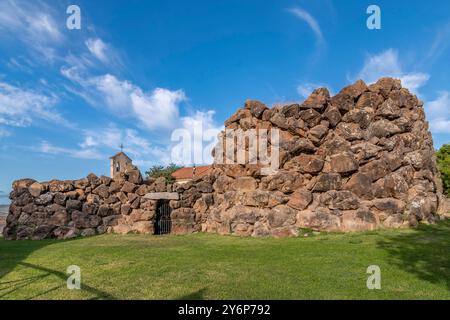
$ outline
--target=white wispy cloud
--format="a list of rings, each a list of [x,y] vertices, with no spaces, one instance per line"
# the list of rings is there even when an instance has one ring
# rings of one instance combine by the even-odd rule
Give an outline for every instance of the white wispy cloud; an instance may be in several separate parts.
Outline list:
[[[398,51],[391,48],[375,55],[369,55],[366,59],[364,65],[357,75],[355,79],[361,79],[368,83],[376,82],[380,77],[392,77],[400,79],[402,81],[402,85],[414,93],[418,93],[418,89],[425,85],[430,78],[429,74],[421,72],[405,72],[403,69],[399,59]]]
[[[65,11],[59,12],[51,5],[45,1],[7,0],[2,0],[0,4],[0,31],[6,40],[0,45],[9,46],[11,41],[15,46],[20,43],[24,48],[23,54],[31,61],[46,65],[50,63],[56,65],[63,63],[80,68],[99,68],[98,60],[104,65],[118,69],[123,68],[121,56],[116,48],[98,37],[91,37],[84,34],[72,34],[70,41],[65,32]],[[13,57],[8,63],[9,66],[24,71],[29,71],[22,68],[27,66]],[[85,28],[90,31],[91,25]]]
[[[0,138],[5,137],[7,137],[11,135],[11,132],[7,130],[4,128],[0,127]]]
[[[130,128],[123,129],[113,125],[102,127],[82,131],[82,141],[70,148],[66,147],[57,146],[47,141],[43,140],[37,148],[32,149],[40,153],[55,155],[62,155],[80,159],[105,160],[118,151],[121,144],[124,144],[124,151],[133,159],[133,163],[140,166],[156,164],[169,164],[171,160],[170,157],[170,146],[163,147],[152,144],[148,139],[141,136],[138,131]]]
[[[98,94],[101,99],[101,104],[109,108],[116,114],[125,114],[133,111],[132,108],[132,95],[136,88],[133,84],[125,80],[123,81],[110,74],[105,74],[105,75],[89,78],[78,83],[86,90],[91,91],[94,95]]]
[[[439,92],[438,98],[429,102],[428,103],[426,107],[428,112],[430,116],[435,117],[433,118],[444,116],[450,116],[450,93],[447,91],[443,91]]]
[[[298,7],[294,7],[296,8],[292,8],[288,9],[289,12],[298,18],[302,20],[308,24],[308,25],[314,33],[316,37],[317,41],[318,44],[322,44],[325,42],[322,31],[318,22],[317,21],[310,13],[303,9]]]
[[[105,42],[101,39],[97,37],[98,38],[89,38],[85,41],[85,45],[87,48],[90,54],[105,65],[110,66],[115,68],[115,69],[124,67],[121,56],[118,50],[111,45]]]
[[[13,57],[9,59],[6,63],[7,67],[15,71],[19,71],[24,72],[31,74],[33,73],[33,68],[35,67],[32,62],[28,59],[21,56],[17,57]]]
[[[447,22],[445,25],[441,26],[437,29],[432,43],[424,60],[433,62],[441,56],[448,49],[450,41],[450,22]]]
[[[96,150],[90,148],[86,149],[82,148],[80,149],[61,147],[55,146],[49,142],[44,140],[37,148],[32,148],[36,151],[47,154],[56,155],[67,155],[74,158],[85,159],[95,159],[97,160],[104,159],[104,156]]]
[[[92,54],[99,60],[103,62],[108,62],[108,55],[107,51],[108,51],[107,45],[100,39],[98,38],[92,39],[94,38],[90,38],[85,41],[86,48],[87,47],[91,54]]]
[[[42,141],[38,147],[32,150],[42,153],[53,155],[63,155],[75,158],[87,159],[104,160],[118,151],[120,145],[124,144],[124,150],[133,160],[134,164],[144,168],[156,164],[166,165],[173,162],[179,164],[210,164],[213,160],[211,154],[212,148],[216,145],[218,133],[223,130],[223,126],[215,124],[213,111],[195,111],[193,114],[180,118],[180,127],[173,131],[172,139],[164,143],[153,141],[150,136],[141,133],[134,129],[127,128],[123,129],[112,124],[106,127],[101,127],[82,131],[82,139],[75,147],[57,146],[47,141]],[[186,150],[189,156],[186,157]]]
[[[225,128],[221,125],[218,125],[214,119],[215,111],[196,111],[194,114],[181,118],[181,127],[172,132],[171,156],[172,162],[183,165],[202,164],[210,164],[213,162],[213,158],[211,154],[212,150],[217,144],[217,135]]]
[[[35,2],[15,0],[5,0],[0,2],[0,32],[10,37],[12,41],[19,41],[24,45],[33,50],[34,52],[39,54],[39,58],[46,60],[53,60],[56,55],[55,47],[64,42],[64,37],[61,31],[61,26],[56,22],[54,10],[46,4],[42,2]]]
[[[141,136],[137,130],[128,128],[124,129],[111,125],[109,127],[103,128],[90,129],[84,131],[84,141],[78,145],[82,148],[95,148],[101,150],[106,154],[110,154],[116,152],[121,144],[125,145],[123,150],[135,159],[142,158],[154,158],[155,154],[160,156],[159,148],[151,143],[148,139]]]
[[[25,73],[35,70],[40,66],[45,65],[48,72],[56,71],[65,81],[50,86],[39,78],[33,90],[22,88],[0,81],[0,124],[8,126],[28,126],[37,120],[51,121],[56,124],[68,124],[57,111],[56,106],[67,93],[77,95],[101,112],[106,112],[119,118],[130,118],[135,119],[136,128],[148,130],[155,134],[171,136],[169,131],[177,128],[192,131],[200,126],[207,128],[215,127],[213,111],[193,111],[191,115],[182,117],[181,106],[189,100],[184,91],[158,87],[149,89],[145,89],[119,75],[123,66],[123,60],[118,50],[111,44],[96,36],[89,35],[89,27],[86,34],[80,34],[69,42],[64,32],[64,21],[53,8],[44,2],[32,2],[20,0],[5,0],[0,2],[0,31],[5,38],[21,43],[25,49],[19,58],[14,57],[7,60],[8,68]],[[126,146],[126,150],[135,160],[137,164],[168,163],[172,161],[171,152],[173,145],[169,142],[163,146],[154,145],[136,129],[109,127],[96,130],[84,130],[78,143],[60,146],[46,140],[33,150],[46,154],[61,155],[85,159],[104,159],[117,149],[122,141]],[[7,127],[0,133],[5,137],[9,132]],[[193,134],[195,142],[203,138]]]
[[[180,126],[173,131],[172,140],[161,143],[151,139],[146,133],[141,133],[134,129],[122,129],[114,125],[104,128],[98,128],[84,131],[84,141],[78,145],[83,149],[93,149],[101,151],[102,154],[109,155],[117,151],[120,145],[123,143],[125,152],[133,159],[133,163],[141,167],[150,166],[156,164],[165,164],[174,163],[187,165],[195,163],[198,164],[209,164],[213,161],[211,154],[212,148],[216,145],[218,133],[224,128],[216,123],[214,119],[214,111],[196,111],[190,115],[186,116],[180,118]],[[186,149],[188,147],[188,159],[184,158]],[[185,138],[189,139],[189,143],[186,144]],[[183,138],[181,140],[179,133],[181,133]]]
[[[120,80],[116,76],[109,74],[100,76],[86,77],[82,76],[76,68],[62,68],[61,73],[67,78],[79,86],[75,92],[83,98],[90,104],[100,108],[105,106],[113,113],[119,116],[132,116],[138,120],[142,125],[151,130],[160,129],[169,129],[177,126],[179,117],[179,104],[187,99],[183,90],[177,90],[173,91],[165,88],[156,88],[148,92],[145,91],[136,85],[126,80]]]
[[[133,110],[146,127],[150,129],[157,128],[173,128],[179,116],[179,108],[178,104],[186,100],[186,97],[183,90],[172,91],[164,88],[155,88],[151,93],[146,93],[139,89],[137,89],[131,94]]]
[[[430,124],[430,128],[431,132],[436,133],[450,133],[450,91],[441,91],[436,99],[429,101],[425,102],[425,110],[427,118]]]
[[[147,91],[130,81],[121,79],[110,73],[99,75],[92,75],[89,69],[83,61],[78,60],[79,64],[69,67],[61,67],[61,74],[73,83],[67,89],[81,97],[89,104],[101,110],[105,110],[118,117],[131,117],[137,120],[137,124],[142,128],[160,134],[170,136],[170,130],[179,130],[187,132],[192,139],[191,159],[188,163],[194,163],[194,154],[204,154],[199,161],[195,160],[196,164],[212,162],[211,151],[214,139],[221,127],[215,124],[213,111],[203,111],[195,110],[187,116],[180,116],[182,103],[187,102],[188,98],[182,89],[172,90],[165,88],[156,88]],[[166,164],[172,162],[188,164],[179,157],[180,145],[175,142],[169,142],[164,146],[152,144],[128,129],[124,131],[117,129],[111,128],[99,133],[91,133],[79,147],[109,148],[109,150],[116,150],[120,143],[126,141],[126,149],[133,158],[136,164],[145,165],[160,163]],[[211,132],[215,128],[214,137],[211,137]],[[97,135],[103,139],[96,139]],[[206,131],[206,137],[202,135]]]
[[[410,73],[399,76],[403,86],[407,88],[412,92],[414,93],[418,93],[419,91],[418,90],[426,84],[430,78],[430,75],[426,73],[416,72],[418,73]]]
[[[37,92],[33,90],[20,88],[4,82],[0,82],[0,124],[12,126],[22,127],[31,125],[36,120],[43,120],[64,125],[68,124],[56,110],[55,105],[59,100],[56,95],[50,95]]]

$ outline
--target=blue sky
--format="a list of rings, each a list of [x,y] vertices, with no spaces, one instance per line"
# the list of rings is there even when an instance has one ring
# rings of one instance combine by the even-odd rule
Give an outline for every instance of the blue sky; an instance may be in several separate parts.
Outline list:
[[[117,1],[107,0],[85,1],[22,1],[0,0],[0,203],[5,202],[12,180],[29,177],[39,180],[79,178],[91,172],[108,175],[108,158],[119,150],[120,143],[124,144],[125,150],[143,170],[154,164],[170,162],[174,143],[170,139],[172,131],[179,128],[191,131],[200,126],[205,130],[220,129],[223,122],[250,97],[271,104],[301,100],[315,87],[326,86],[334,93],[359,78],[371,82],[382,76],[396,76],[423,100],[436,148],[450,140],[450,69],[450,1],[368,1],[358,0],[236,1],[232,0],[196,1]],[[369,30],[366,26],[366,9],[371,3],[381,7],[382,30]],[[81,30],[69,30],[66,26],[66,9],[71,3],[81,7]]]

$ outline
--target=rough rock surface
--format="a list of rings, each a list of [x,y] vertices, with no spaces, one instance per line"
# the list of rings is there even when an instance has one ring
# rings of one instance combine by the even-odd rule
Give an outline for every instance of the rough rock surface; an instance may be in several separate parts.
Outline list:
[[[172,227],[172,233],[187,233],[199,231],[248,236],[296,236],[300,228],[335,231],[353,231],[416,226],[419,222],[432,223],[438,217],[436,213],[441,197],[440,179],[435,163],[433,146],[421,101],[401,86],[399,80],[384,78],[369,86],[361,81],[345,88],[332,98],[325,88],[316,89],[303,103],[268,108],[260,102],[250,100],[225,122],[226,129],[246,130],[253,129],[280,130],[279,170],[270,175],[263,175],[259,164],[213,164],[211,174],[195,181],[179,184],[168,185],[163,178],[144,181],[136,167],[130,167],[116,180],[91,174],[81,180],[40,182],[29,179],[14,181],[11,196],[12,201],[3,234],[6,239],[40,239],[52,237],[62,239],[111,232],[124,233],[133,232],[152,233],[156,214],[157,201],[144,196],[149,193],[178,193],[180,197],[170,200]]]
[[[68,239],[79,236],[90,236],[107,232],[124,233],[153,233],[158,200],[148,199],[145,195],[150,194],[154,195],[159,199],[181,199],[177,200],[170,200],[172,227],[172,233],[186,233],[199,231],[206,218],[203,214],[207,212],[212,201],[212,183],[209,176],[193,183],[171,185],[166,183],[165,179],[143,181],[139,170],[133,166],[129,166],[119,179],[113,180],[106,176],[98,177],[92,173],[85,178],[73,181],[60,181],[56,180],[40,183],[30,179],[24,179],[13,182],[13,190],[10,196],[12,201],[3,234],[5,239],[10,240],[32,239],[37,240],[48,238]],[[201,190],[197,190],[196,185],[199,185]],[[197,212],[192,208],[199,208]]]
[[[250,101],[225,122],[226,129],[269,129],[276,128],[280,130],[280,167],[276,174],[262,177],[259,165],[215,165],[214,204],[202,229],[206,231],[244,235],[270,235],[277,236],[296,235],[298,228],[349,231],[415,226],[418,222],[431,223],[435,221],[441,193],[438,173],[436,167],[431,135],[428,130],[422,103],[395,79],[384,78],[369,86],[361,81],[345,88],[335,96],[331,98],[326,88],[317,89],[301,104],[291,104],[270,109],[262,107],[260,102]],[[241,183],[244,178],[252,177],[252,183]],[[258,106],[259,113],[252,112]]]

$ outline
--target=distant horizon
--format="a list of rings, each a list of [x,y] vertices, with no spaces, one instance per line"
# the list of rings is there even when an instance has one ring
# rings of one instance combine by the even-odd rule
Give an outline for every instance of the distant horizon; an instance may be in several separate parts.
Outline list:
[[[6,204],[0,204],[0,212],[4,212],[2,211],[1,210],[3,207],[8,208],[10,204],[10,203]],[[4,213],[9,213],[5,211]]]
[[[8,205],[10,204],[9,193],[8,193],[1,191],[0,192],[0,206],[3,205]]]

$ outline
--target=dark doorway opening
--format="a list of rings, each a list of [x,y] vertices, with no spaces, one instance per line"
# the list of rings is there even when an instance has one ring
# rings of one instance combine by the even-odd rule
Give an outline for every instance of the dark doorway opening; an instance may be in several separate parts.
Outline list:
[[[169,200],[159,200],[157,204],[156,212],[156,216],[154,224],[154,234],[157,235],[170,234],[171,230],[171,216],[170,218],[171,209],[169,205]]]

